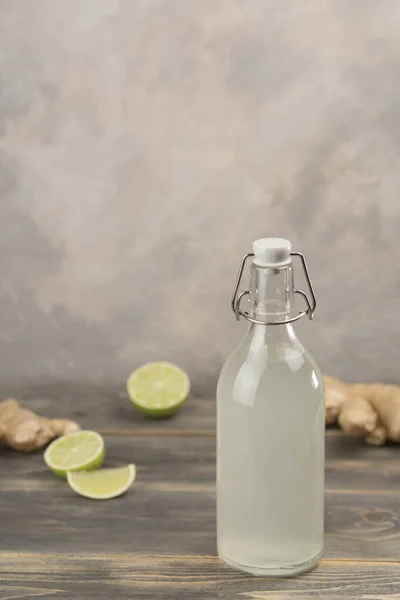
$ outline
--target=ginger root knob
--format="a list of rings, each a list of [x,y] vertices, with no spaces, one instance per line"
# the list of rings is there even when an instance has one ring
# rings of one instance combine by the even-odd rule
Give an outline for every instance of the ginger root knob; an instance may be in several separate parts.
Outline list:
[[[337,421],[343,430],[350,435],[364,438],[367,444],[377,446],[382,445],[387,441],[400,442],[400,386],[376,383],[372,384],[349,384],[324,375],[325,389],[325,420],[327,425]]]
[[[68,433],[71,433],[80,429],[79,425],[73,421],[60,419],[51,419],[42,417],[27,409],[21,408],[17,400],[10,398],[0,402],[0,442],[4,445],[20,451],[31,452],[39,449],[46,445],[55,438]]]

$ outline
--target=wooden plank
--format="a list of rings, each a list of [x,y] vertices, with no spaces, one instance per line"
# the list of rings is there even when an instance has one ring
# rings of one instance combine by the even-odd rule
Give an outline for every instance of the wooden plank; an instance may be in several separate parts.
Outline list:
[[[138,481],[149,483],[196,483],[202,489],[213,488],[215,480],[215,437],[198,437],[184,438],[179,437],[142,437],[130,438],[106,437],[107,454],[105,463],[112,466],[133,462],[137,464],[138,474]],[[362,446],[352,440],[350,446],[338,437],[327,437],[326,486],[328,490],[354,490],[375,491],[400,493],[400,468],[399,453],[396,447],[375,448]],[[25,456],[13,451],[3,451],[1,462],[1,486],[9,490],[26,489],[54,489],[58,482],[51,477],[43,462],[41,453]],[[336,456],[347,456],[346,460]],[[342,452],[342,446],[348,449]]]
[[[346,460],[350,459],[355,461],[372,460],[378,460],[382,461],[389,460],[400,460],[400,444],[389,444],[379,447],[369,446],[361,439],[350,437],[344,434],[341,430],[328,428],[326,431],[326,444],[327,457],[331,459]]]
[[[128,553],[112,555],[28,554],[23,555],[0,553],[0,591],[2,600],[18,598],[25,599],[37,597],[70,600],[81,598],[88,600],[155,599],[174,600],[178,598],[200,600],[218,598],[222,600],[265,600],[310,599],[329,600],[347,599],[358,600],[398,600],[400,596],[400,565],[395,563],[380,563],[376,564],[348,562],[322,561],[319,567],[310,573],[290,579],[267,578],[253,578],[230,570],[215,557],[151,556],[133,556]]]
[[[134,437],[179,436],[185,437],[204,436],[214,437],[216,425],[216,407],[215,398],[189,398],[187,402],[173,418],[156,420],[140,413],[131,405],[123,385],[110,387],[82,384],[71,384],[15,385],[0,383],[0,400],[12,396],[21,401],[23,405],[45,416],[74,419],[80,423],[83,428],[94,429],[108,436]],[[366,459],[375,453],[377,449],[369,447],[361,440],[348,438],[337,427],[329,427],[326,432],[327,439],[332,440],[331,448],[337,458],[349,458]],[[400,450],[400,445],[378,448],[382,458]]]
[[[378,490],[382,491],[387,490],[400,493],[400,447],[393,445],[378,447],[367,446],[362,440],[345,437],[339,431],[340,435],[326,435],[326,488],[331,489],[363,490],[367,493]]]
[[[171,431],[176,434],[191,435],[215,435],[215,401],[211,399],[203,399],[189,398],[186,404],[173,418],[157,420],[148,417],[139,412],[131,405],[123,385],[119,387],[109,388],[90,385],[55,384],[23,386],[1,384],[0,389],[0,400],[10,397],[14,397],[26,407],[37,412],[43,416],[65,418],[76,420],[84,428],[100,430],[104,433],[110,433],[114,434],[122,430],[122,434],[143,435],[163,435],[167,431]]]
[[[136,447],[139,467],[137,483],[128,494],[111,502],[93,502],[75,495],[65,482],[57,479],[43,465],[41,457],[15,455],[2,461],[0,512],[2,516],[1,536],[2,548],[9,551],[39,550],[45,553],[60,548],[68,552],[95,552],[106,543],[108,552],[120,552],[171,554],[215,554],[215,502],[214,463],[203,459],[200,446],[196,450],[198,459],[183,461],[181,450],[170,445],[170,458],[162,462],[162,453],[159,448],[153,455],[149,446]],[[367,492],[333,489],[326,494],[326,557],[380,560],[400,560],[400,495],[396,490]],[[110,449],[110,464],[124,464],[133,458],[132,448],[125,444],[130,441],[123,438],[115,440],[115,447]],[[180,455],[179,459],[170,460],[173,455]]]
[[[103,435],[135,437],[173,435],[192,436],[196,435],[215,436],[216,420],[216,405],[215,398],[200,398],[190,397],[187,402],[173,418],[155,420],[137,411],[130,402],[126,391],[123,385],[110,387],[87,384],[70,384],[16,385],[0,383],[0,401],[8,397],[14,397],[26,407],[44,416],[76,420],[83,428],[99,430]],[[336,437],[342,435],[336,428],[329,428],[326,435]]]

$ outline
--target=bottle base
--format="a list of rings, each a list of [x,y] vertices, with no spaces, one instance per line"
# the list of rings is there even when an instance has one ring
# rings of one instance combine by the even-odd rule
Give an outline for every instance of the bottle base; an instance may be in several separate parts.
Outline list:
[[[219,553],[219,557],[231,568],[237,571],[248,573],[255,576],[272,577],[289,577],[303,573],[312,569],[317,565],[323,554],[323,548],[320,552],[305,561],[300,563],[279,565],[278,564],[268,567],[260,567],[238,563],[226,557]]]

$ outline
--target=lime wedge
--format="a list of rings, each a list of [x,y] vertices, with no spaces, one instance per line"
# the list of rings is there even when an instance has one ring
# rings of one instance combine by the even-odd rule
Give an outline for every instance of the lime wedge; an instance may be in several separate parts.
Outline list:
[[[180,368],[173,364],[166,362],[155,362],[145,364],[134,371],[129,377],[127,381],[127,389],[131,400],[135,407],[148,415],[155,417],[165,417],[174,414],[187,398],[190,388],[190,383],[188,375]]]
[[[68,472],[67,479],[70,486],[77,494],[88,498],[102,500],[110,499],[119,496],[128,490],[135,479],[136,473],[136,468],[134,463],[126,466],[117,468],[107,468],[94,471],[82,471]]]
[[[101,435],[93,431],[80,431],[65,435],[55,440],[49,445],[44,454],[44,459],[46,464],[56,476],[66,479],[68,471],[89,470],[96,469],[102,466],[105,454],[105,448],[104,441]]]

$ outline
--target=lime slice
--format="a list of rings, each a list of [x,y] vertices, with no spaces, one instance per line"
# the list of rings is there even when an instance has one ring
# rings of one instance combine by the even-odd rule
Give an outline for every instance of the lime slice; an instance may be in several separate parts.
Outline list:
[[[127,381],[127,389],[131,400],[135,407],[147,414],[153,417],[165,417],[174,414],[187,398],[190,388],[190,383],[188,375],[180,368],[173,364],[166,362],[153,362],[141,366],[130,375]]]
[[[93,431],[80,431],[65,435],[55,440],[49,445],[44,454],[44,458],[45,462],[52,472],[59,477],[67,479],[67,471],[90,470],[100,468],[103,462],[105,454],[105,448],[104,441],[101,435]]]
[[[107,468],[94,471],[82,471],[68,472],[67,479],[70,486],[77,494],[88,498],[101,500],[110,499],[119,496],[128,490],[135,479],[136,473],[136,468],[134,463],[126,466],[117,468]]]

